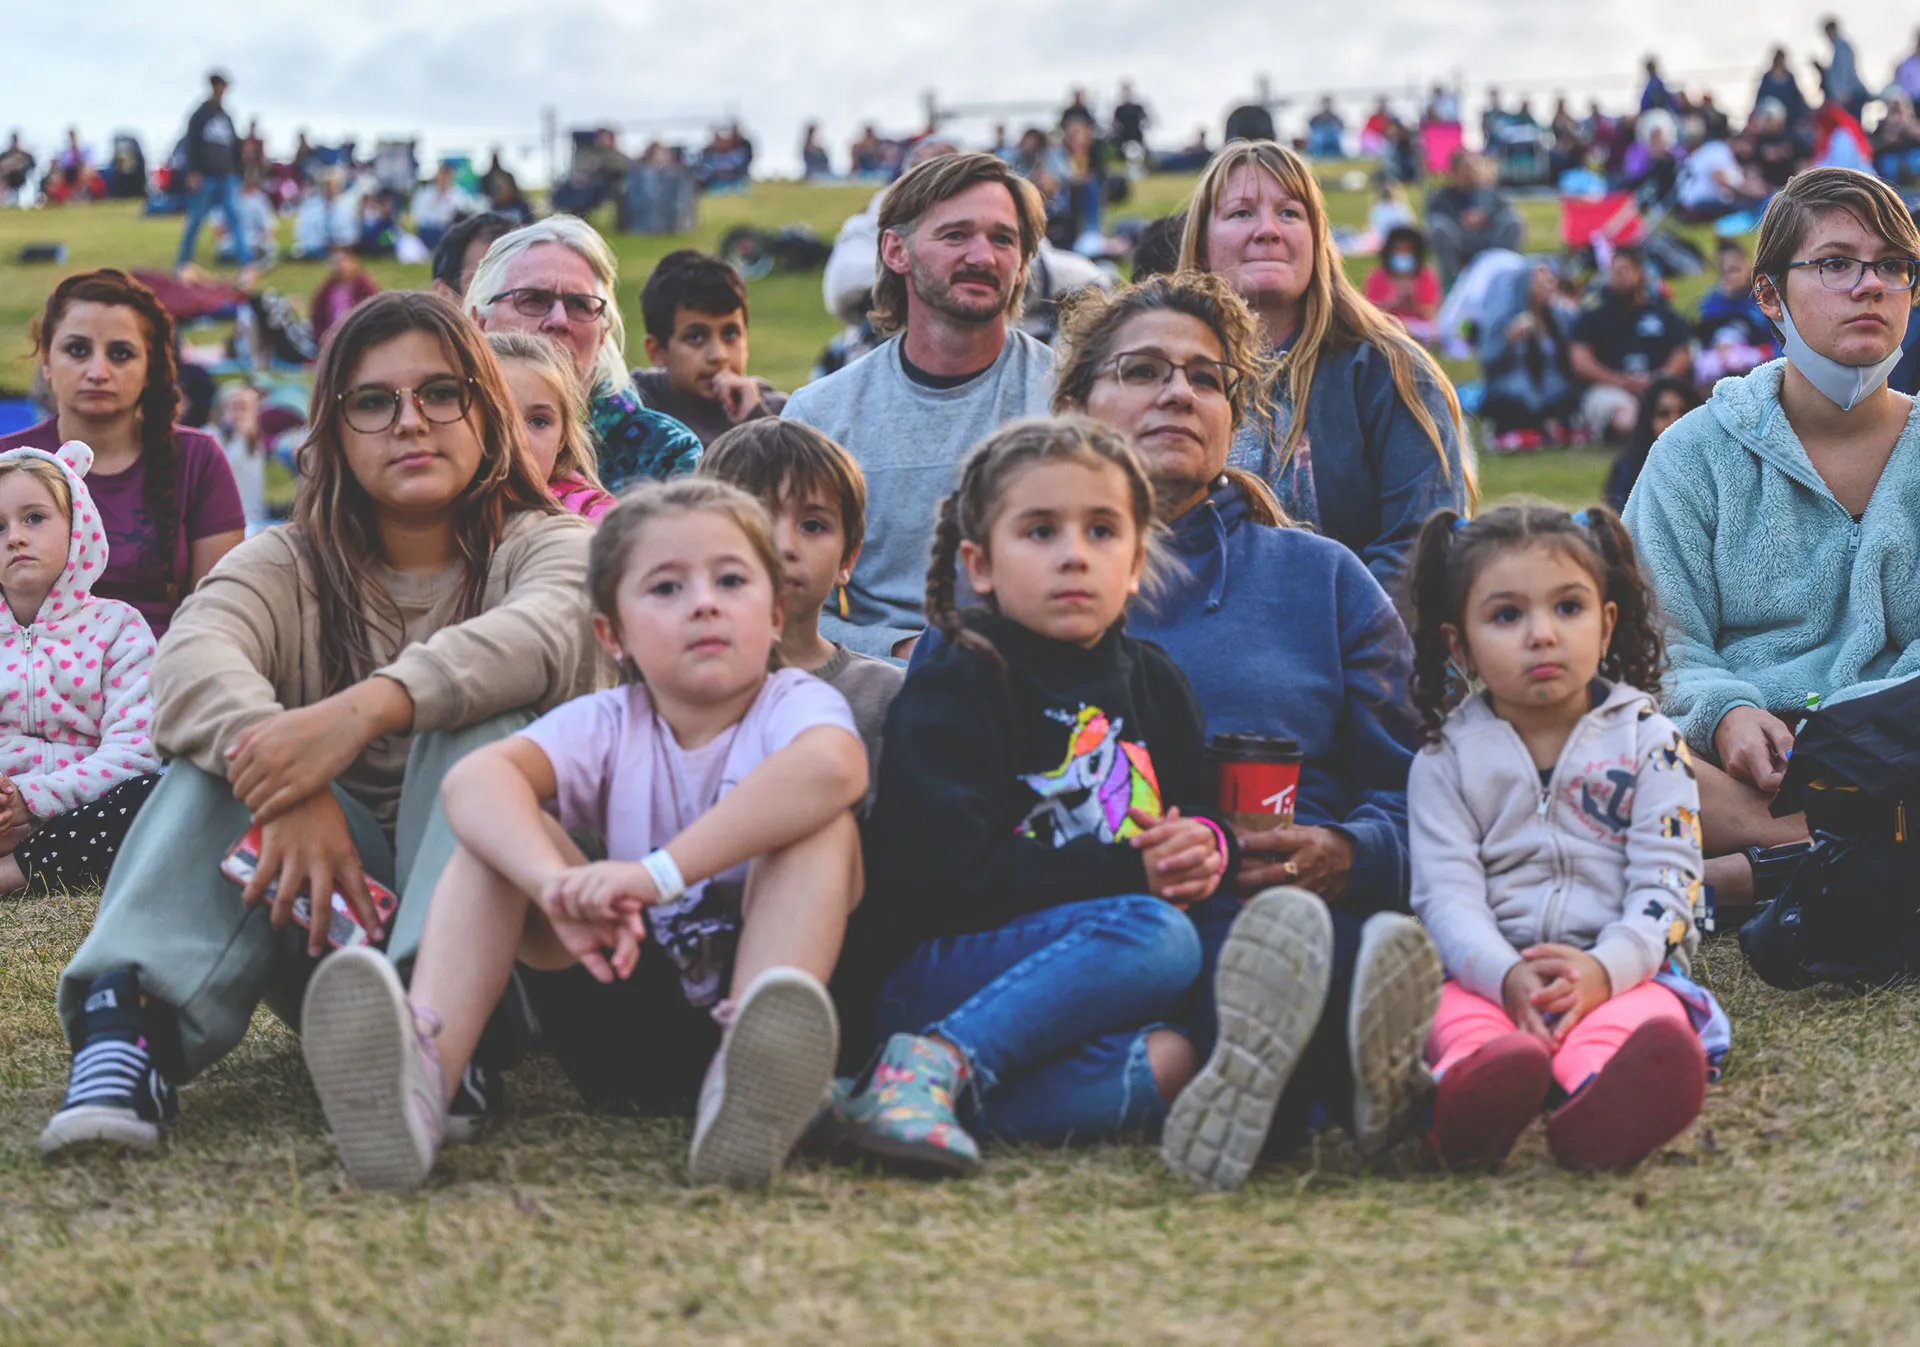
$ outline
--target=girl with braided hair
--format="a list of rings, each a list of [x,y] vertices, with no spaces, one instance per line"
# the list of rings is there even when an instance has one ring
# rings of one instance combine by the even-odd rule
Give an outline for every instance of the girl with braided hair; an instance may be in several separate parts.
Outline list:
[[[234,476],[218,441],[201,431],[173,424],[178,401],[172,320],[150,289],[120,270],[104,268],[67,277],[52,292],[33,330],[42,371],[54,398],[57,413],[41,424],[0,440],[0,451],[26,447],[52,452],[71,439],[87,443],[94,458],[86,483],[99,511],[108,546],[107,567],[94,588],[96,597],[129,603],[143,614],[156,637],[164,635],[181,601],[245,535],[245,515]]]
[[[1466,520],[1444,510],[1422,527],[1409,576],[1415,656],[1412,692],[1427,727],[1428,747],[1414,758],[1408,790],[1414,909],[1432,935],[1447,974],[1426,1054],[1438,1080],[1428,1146],[1450,1168],[1498,1164],[1531,1121],[1549,1104],[1548,1143],[1558,1161],[1575,1170],[1629,1166],[1683,1131],[1700,1113],[1710,1065],[1726,1051],[1727,1022],[1710,995],[1687,978],[1702,890],[1699,791],[1685,740],[1656,707],[1663,653],[1657,610],[1623,524],[1603,506],[1570,515],[1554,506],[1516,504]]]
[[[1124,634],[1123,613],[1153,569],[1153,489],[1123,435],[1083,418],[1018,421],[992,434],[968,459],[958,489],[940,506],[924,613],[945,637],[908,679],[890,709],[868,842],[868,899],[857,916],[879,976],[878,1029],[887,1042],[866,1088],[837,1111],[856,1145],[956,1173],[979,1165],[974,1131],[1056,1146],[1155,1130],[1198,1063],[1184,1033],[1169,1026],[1201,975],[1201,941],[1185,911],[1231,878],[1238,856],[1231,835],[1201,808],[1212,797],[1200,703],[1167,653]],[[976,599],[964,612],[954,602],[959,570]]]

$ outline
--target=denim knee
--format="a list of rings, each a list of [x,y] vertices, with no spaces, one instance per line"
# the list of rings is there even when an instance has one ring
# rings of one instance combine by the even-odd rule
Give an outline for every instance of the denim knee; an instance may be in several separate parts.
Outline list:
[[[1115,932],[1138,946],[1142,953],[1135,975],[1135,984],[1142,993],[1176,998],[1186,992],[1202,974],[1202,942],[1193,922],[1182,909],[1162,900],[1144,895],[1128,895],[1110,900],[1113,909],[1107,918]]]

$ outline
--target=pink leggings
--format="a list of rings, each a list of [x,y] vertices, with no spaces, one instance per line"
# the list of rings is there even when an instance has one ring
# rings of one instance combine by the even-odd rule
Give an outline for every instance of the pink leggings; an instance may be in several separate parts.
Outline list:
[[[1681,1000],[1658,983],[1646,982],[1590,1011],[1554,1055],[1553,1073],[1560,1086],[1570,1093],[1599,1071],[1636,1029],[1661,1017],[1689,1024]],[[1425,1055],[1437,1075],[1500,1036],[1514,1032],[1516,1027],[1502,1007],[1449,981],[1444,984]]]

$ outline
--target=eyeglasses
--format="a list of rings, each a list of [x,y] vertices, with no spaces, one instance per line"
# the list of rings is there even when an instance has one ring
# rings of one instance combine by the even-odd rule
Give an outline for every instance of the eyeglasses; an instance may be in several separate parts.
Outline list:
[[[377,434],[395,425],[399,418],[403,397],[410,397],[422,417],[433,424],[448,424],[459,420],[467,413],[474,380],[443,376],[427,380],[416,389],[391,389],[377,385],[365,385],[351,389],[336,398],[347,424],[356,431],[365,434]]]
[[[1913,258],[1888,258],[1873,262],[1851,257],[1830,256],[1787,264],[1789,269],[1812,268],[1825,289],[1840,291],[1850,291],[1859,285],[1869,267],[1887,290],[1898,291],[1912,290],[1920,276],[1920,261]]]
[[[1102,367],[1100,373],[1111,374],[1123,387],[1137,389],[1166,387],[1170,384],[1175,371],[1183,372],[1189,386],[1196,396],[1232,399],[1241,383],[1241,374],[1222,362],[1202,357],[1180,365],[1157,353],[1141,351],[1118,353]]]
[[[523,287],[504,291],[493,296],[489,304],[508,299],[517,313],[527,318],[543,318],[550,314],[556,301],[562,303],[569,322],[585,323],[598,320],[607,309],[607,300],[594,294],[555,291],[551,289]]]

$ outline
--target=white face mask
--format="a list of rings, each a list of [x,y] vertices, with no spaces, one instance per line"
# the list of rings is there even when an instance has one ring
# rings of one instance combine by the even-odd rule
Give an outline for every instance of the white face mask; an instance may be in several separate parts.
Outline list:
[[[1873,364],[1862,366],[1847,365],[1812,349],[1799,334],[1786,308],[1783,293],[1780,297],[1786,358],[1814,387],[1843,411],[1849,411],[1884,384],[1903,355],[1902,347],[1897,344],[1887,356]]]

